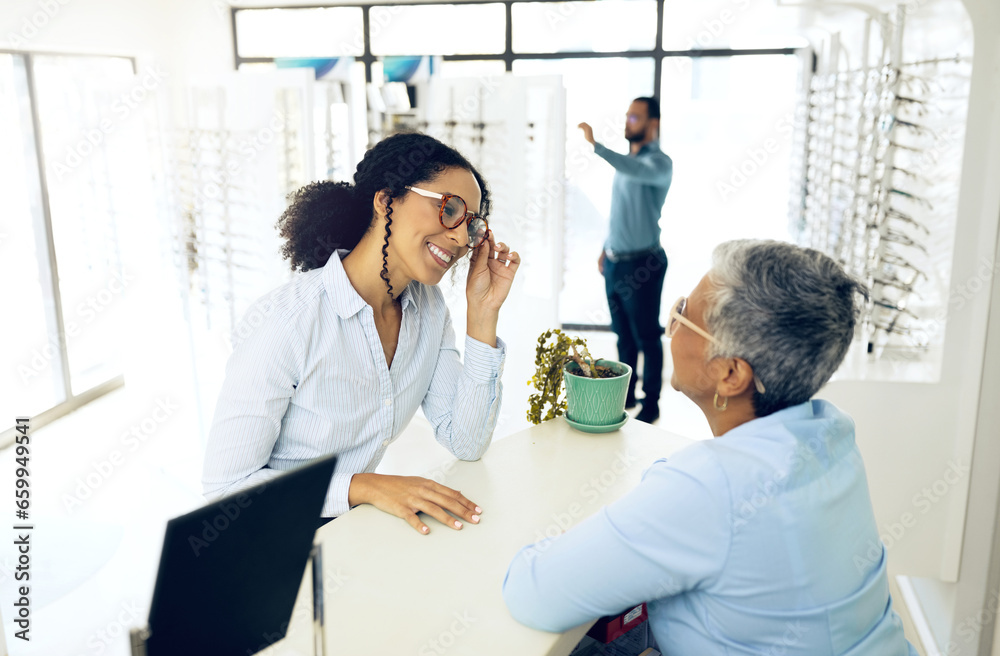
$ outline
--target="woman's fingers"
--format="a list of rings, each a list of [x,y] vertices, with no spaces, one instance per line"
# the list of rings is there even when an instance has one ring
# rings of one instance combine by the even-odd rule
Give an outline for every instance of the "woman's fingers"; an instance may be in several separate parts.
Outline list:
[[[479,517],[477,506],[466,498],[459,492],[432,482],[433,487],[425,488],[422,503],[418,508],[433,517],[445,525],[455,529],[461,529],[463,525],[461,519],[473,523],[478,523]],[[450,515],[455,515],[458,519]]]
[[[440,496],[433,499],[436,504],[448,511],[473,523],[478,523],[481,510],[476,504],[467,498],[458,491],[435,482],[431,482],[435,487],[432,492]]]
[[[430,530],[417,513],[422,512],[434,518],[453,529],[459,530],[464,526],[464,522],[479,523],[481,509],[459,492],[430,480],[418,477],[405,477],[387,476],[382,478],[382,493],[384,501],[374,505],[403,519],[421,534],[428,534]]]
[[[504,267],[508,268],[513,267],[520,263],[520,258],[519,254],[511,250],[508,247],[503,250],[499,251],[496,258],[498,263],[502,263]]]
[[[464,525],[462,521],[450,515],[440,506],[430,501],[425,499],[419,510],[439,521],[444,525],[455,530],[461,530]]]
[[[488,265],[488,261],[492,253],[493,244],[492,241],[492,234],[485,240],[473,252],[470,262],[472,270],[481,270]]]
[[[503,242],[500,242],[491,244],[490,259],[503,266],[508,268],[519,263],[520,259],[516,252],[512,251],[509,245]],[[491,261],[491,268],[495,269],[494,263]]]
[[[429,533],[429,527],[421,521],[418,515],[414,512],[408,509],[403,508],[400,513],[394,513],[403,519],[421,534],[425,534]]]
[[[488,234],[486,239],[473,252],[470,258],[474,268],[478,268],[479,259],[496,260],[508,267],[511,260],[509,255],[514,254],[509,245],[503,242],[497,242],[494,235],[491,230]],[[519,262],[519,257],[515,261]]]

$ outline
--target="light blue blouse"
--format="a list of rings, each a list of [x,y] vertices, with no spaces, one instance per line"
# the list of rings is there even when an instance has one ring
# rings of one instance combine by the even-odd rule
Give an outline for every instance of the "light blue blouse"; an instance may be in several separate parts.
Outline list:
[[[562,535],[522,549],[512,560],[502,590],[512,615],[527,626],[560,632],[600,616],[615,614],[646,600],[654,636],[665,655],[856,655],[903,656],[917,654],[905,639],[900,619],[893,610],[886,572],[886,554],[878,534],[861,456],[855,444],[853,421],[829,402],[814,400],[743,424],[716,439],[699,442],[649,466],[638,488]]]
[[[460,460],[477,460],[490,444],[502,397],[501,377],[506,347],[498,337],[496,349],[467,336],[464,367],[455,346],[455,335],[443,296],[438,288],[413,282],[401,293],[402,320],[396,352],[390,368],[387,364],[371,308],[352,287],[340,260],[348,251],[339,251],[321,268],[295,276],[293,280],[256,302],[234,332],[234,344],[207,444],[202,481],[206,497],[213,499],[250,487],[317,458],[335,453],[340,454],[321,515],[336,516],[347,512],[350,481],[354,474],[374,471],[390,443],[401,433],[421,405],[438,441]]]

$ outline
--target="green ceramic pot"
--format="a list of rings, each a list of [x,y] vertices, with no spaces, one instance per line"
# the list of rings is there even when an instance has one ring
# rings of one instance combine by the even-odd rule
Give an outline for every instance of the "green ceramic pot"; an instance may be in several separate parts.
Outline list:
[[[615,361],[597,360],[597,363],[608,367],[622,375],[611,378],[594,379],[572,374],[564,369],[564,381],[567,397],[567,417],[575,422],[592,426],[605,426],[618,423],[622,420],[629,382],[632,372],[631,366]]]

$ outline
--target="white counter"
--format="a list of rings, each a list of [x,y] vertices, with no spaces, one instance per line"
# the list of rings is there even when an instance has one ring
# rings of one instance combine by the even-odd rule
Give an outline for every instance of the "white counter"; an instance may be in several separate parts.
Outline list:
[[[323,544],[327,654],[357,656],[423,655],[567,655],[586,632],[588,624],[559,635],[529,629],[510,618],[500,588],[510,559],[523,546],[548,535],[556,535],[634,488],[648,464],[690,444],[691,440],[633,420],[612,434],[592,435],[575,431],[561,417],[500,440],[478,462],[454,462],[430,474],[483,508],[482,522],[456,531],[426,517],[431,533],[421,536],[405,522],[369,506],[360,506],[317,531],[317,539]],[[287,637],[262,653],[272,656],[312,655],[311,605],[308,581],[302,587]]]

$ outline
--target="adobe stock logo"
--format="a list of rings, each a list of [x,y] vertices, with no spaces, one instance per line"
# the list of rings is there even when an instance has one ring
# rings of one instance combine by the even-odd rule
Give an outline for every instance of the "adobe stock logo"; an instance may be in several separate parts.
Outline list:
[[[72,514],[109,481],[115,472],[125,467],[130,459],[129,454],[137,452],[180,407],[168,397],[154,399],[154,406],[147,416],[133,423],[127,431],[120,432],[119,441],[124,449],[111,449],[106,458],[91,462],[90,472],[76,478],[74,492],[62,494],[63,507],[68,514]]]
[[[138,109],[144,101],[160,87],[167,76],[165,71],[157,67],[146,69],[141,75],[136,77],[134,83],[128,91],[122,93],[113,101],[108,109],[114,118],[106,116],[94,127],[83,132],[75,142],[66,146],[65,155],[61,160],[54,160],[51,165],[51,169],[57,181],[61,181],[87,161],[90,156],[99,150],[106,139]]]
[[[432,654],[441,655],[456,643],[457,638],[465,633],[471,625],[477,622],[477,618],[470,616],[468,612],[464,611],[460,613],[456,611],[451,615],[455,618],[449,628],[442,631],[436,636],[427,641],[418,651],[419,656],[431,656]]]
[[[81,300],[75,308],[75,317],[65,308],[63,340],[75,339],[83,333],[85,328],[94,322],[104,310],[111,306],[114,301],[123,297],[129,284],[135,278],[125,271],[120,272],[114,271],[103,288]],[[52,362],[60,351],[60,335],[56,333],[48,336],[48,342],[40,347],[33,348],[30,353],[32,359],[26,364],[22,363],[17,365],[17,371],[22,384],[27,385],[31,379],[39,376],[51,366]]]
[[[245,493],[240,493],[231,501],[223,502],[220,506],[220,511],[210,520],[202,520],[203,529],[201,535],[188,535],[188,543],[197,558],[203,549],[209,548],[213,542],[239,518],[242,509],[248,508],[254,501]],[[266,485],[260,487],[255,491],[258,495],[266,489]]]
[[[592,513],[594,504],[598,502],[640,458],[630,451],[620,450],[615,453],[615,457],[608,467],[582,484],[578,491],[579,495],[585,499],[587,503],[574,502],[569,505],[565,512],[555,512],[550,515],[552,522],[543,528],[536,530],[535,539],[537,550],[541,552],[546,550],[553,544],[545,539],[557,537],[570,528],[577,520]]]
[[[724,180],[717,180],[715,186],[721,200],[727,201],[742,188],[781,151],[791,144],[796,124],[795,116],[788,114],[779,119],[773,126],[772,134],[776,135],[765,138],[762,143],[745,149],[746,157],[741,161],[731,165],[728,178]]]

